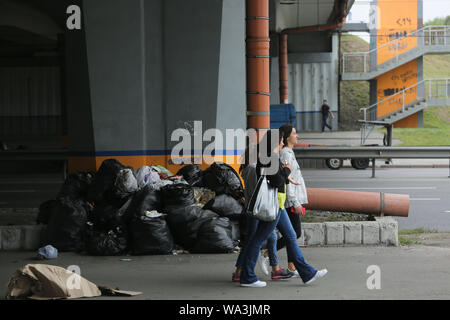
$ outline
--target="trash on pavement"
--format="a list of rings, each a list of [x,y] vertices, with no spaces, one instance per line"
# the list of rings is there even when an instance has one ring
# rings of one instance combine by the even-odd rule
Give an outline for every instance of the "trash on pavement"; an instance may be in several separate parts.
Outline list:
[[[51,245],[47,245],[38,249],[38,255],[45,259],[54,259],[58,257],[58,250]]]
[[[21,299],[28,298],[38,300],[65,299],[73,299],[87,297],[95,297],[103,295],[113,296],[118,295],[124,295],[129,296],[141,294],[141,292],[124,291],[113,289],[109,287],[100,287],[77,274],[58,266],[43,264],[28,264],[16,271],[10,279],[7,286],[8,288],[6,299]]]

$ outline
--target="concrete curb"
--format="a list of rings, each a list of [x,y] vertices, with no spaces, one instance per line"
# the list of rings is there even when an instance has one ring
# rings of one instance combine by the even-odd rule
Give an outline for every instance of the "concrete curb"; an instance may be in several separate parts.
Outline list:
[[[43,225],[20,225],[16,226],[0,226],[0,250],[34,250],[38,249],[41,245],[41,241],[43,233],[46,227]]]
[[[353,245],[373,245],[398,246],[398,225],[397,221],[390,217],[380,217],[373,221],[345,222],[304,223],[302,223],[302,235],[297,242],[301,245],[316,246],[333,245],[331,246]],[[42,225],[22,225],[20,226],[0,226],[0,250],[35,250],[44,245],[42,242],[43,236],[46,226]]]
[[[302,235],[297,242],[301,245],[313,246],[330,245],[336,245],[340,246],[351,245],[372,245],[399,246],[398,239],[398,224],[396,220],[390,217],[377,217],[375,221],[343,222],[304,223],[302,223]]]

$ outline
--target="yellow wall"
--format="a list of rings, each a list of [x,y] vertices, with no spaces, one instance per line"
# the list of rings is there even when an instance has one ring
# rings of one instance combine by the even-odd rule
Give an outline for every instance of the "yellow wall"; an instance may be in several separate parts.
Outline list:
[[[417,0],[403,0],[399,1],[387,0],[378,0],[378,16],[380,28],[377,31],[377,46],[378,48],[396,39],[398,34],[399,37],[410,33],[418,28],[418,8]],[[390,45],[377,50],[377,64],[381,64],[396,56],[396,46],[394,42],[394,45]],[[399,42],[399,54],[406,52],[417,45],[417,39],[413,37],[409,37]]]
[[[417,75],[418,69],[417,60],[414,60],[377,77],[377,100],[378,102],[417,83],[418,79]],[[395,97],[388,100],[378,105],[377,116],[380,117],[393,112],[402,108],[403,102],[403,95],[400,94]],[[413,87],[405,92],[405,105],[414,102],[417,98],[417,87]]]
[[[78,171],[85,171],[96,172],[99,168],[104,160],[113,158],[126,166],[131,166],[136,170],[145,165],[149,166],[152,165],[160,165],[168,169],[171,173],[175,174],[185,165],[179,165],[173,164],[170,160],[171,155],[161,155],[159,156],[119,156],[97,157],[69,157],[69,166],[68,164],[69,173],[74,173]],[[241,156],[236,156],[214,156],[213,160],[227,163],[231,166],[238,172],[240,164],[238,162]],[[210,166],[210,164],[204,162],[198,166],[204,170]]]
[[[416,112],[415,114],[414,114],[399,121],[395,122],[394,127],[397,128],[417,128],[418,126],[418,116]]]

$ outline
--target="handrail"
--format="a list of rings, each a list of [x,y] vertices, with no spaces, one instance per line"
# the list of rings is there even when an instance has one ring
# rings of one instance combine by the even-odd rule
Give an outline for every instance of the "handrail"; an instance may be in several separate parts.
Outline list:
[[[403,98],[402,109],[404,112],[405,104],[405,95],[406,91],[410,89],[428,81],[430,84],[428,88],[428,95],[424,95],[424,97],[417,97],[417,99],[423,98],[426,97],[431,98],[432,96],[432,88],[431,86],[432,82],[445,81],[445,86],[446,88],[445,93],[445,97],[448,98],[449,96],[449,90],[450,78],[437,78],[433,79],[425,79],[418,82],[413,85],[406,88],[386,98],[381,100],[376,103],[371,105],[368,107],[359,109],[359,112],[364,111],[364,121],[367,121],[367,110],[369,110],[373,109],[379,105],[401,94],[402,94]],[[368,120],[372,120],[374,119],[370,119]],[[435,95],[438,96],[440,95]]]
[[[399,45],[398,47],[399,42],[409,37],[419,37],[419,33],[423,32],[425,34],[428,30],[430,39],[431,39],[432,33],[443,32],[444,45],[450,44],[450,40],[448,43],[446,39],[448,33],[450,36],[450,26],[442,25],[435,26],[426,26],[419,29],[413,31],[405,36],[400,37],[385,44],[365,52],[346,52],[342,54],[342,73],[346,73],[345,66],[345,58],[348,56],[362,56],[364,59],[364,64],[363,73],[367,72],[366,64],[367,62],[367,57],[370,57],[371,53],[384,48],[388,46],[396,45],[396,54],[393,58],[388,60],[397,59],[398,61],[399,53]],[[437,45],[436,44],[432,44],[432,40],[429,43],[420,45],[423,46]]]

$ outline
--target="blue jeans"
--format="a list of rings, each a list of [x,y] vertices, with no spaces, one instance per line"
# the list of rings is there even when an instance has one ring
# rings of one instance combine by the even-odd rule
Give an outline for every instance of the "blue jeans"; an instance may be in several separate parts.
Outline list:
[[[243,245],[236,262],[236,268],[242,268],[246,249],[250,239],[253,237],[258,227],[260,220],[251,217],[247,217],[247,235],[244,241]],[[273,232],[268,236],[267,241],[267,249],[268,249],[270,265],[273,266],[277,266],[279,262],[277,258],[277,235],[274,229]]]
[[[260,249],[266,238],[277,228],[285,239],[288,252],[303,282],[306,282],[313,278],[317,271],[317,270],[308,264],[306,262],[298,244],[296,235],[285,209],[280,210],[276,220],[271,222],[259,221],[256,231],[247,244],[239,283],[248,284],[258,281],[258,279],[254,271],[255,266],[257,261]]]

